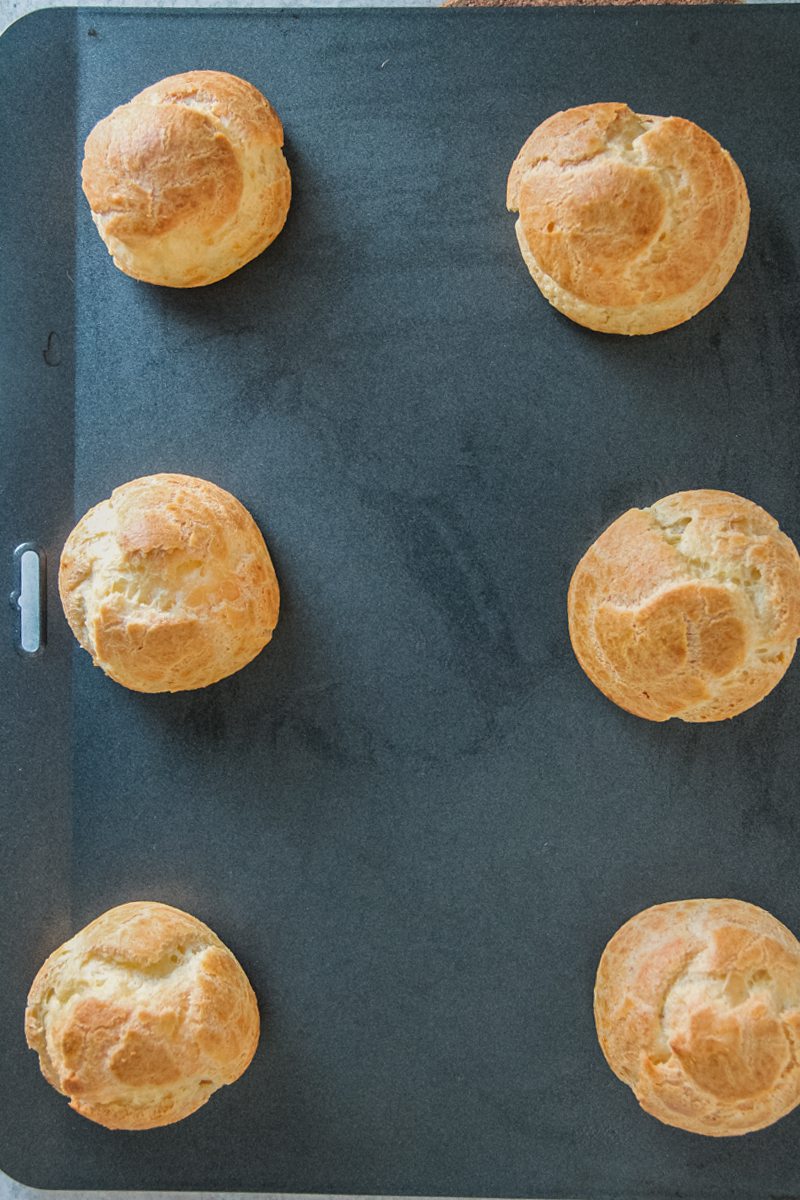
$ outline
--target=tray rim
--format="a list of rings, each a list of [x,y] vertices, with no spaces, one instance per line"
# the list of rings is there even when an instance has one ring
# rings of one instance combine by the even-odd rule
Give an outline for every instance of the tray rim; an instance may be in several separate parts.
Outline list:
[[[673,0],[661,1],[640,7],[629,17],[627,4],[620,13],[617,5],[573,3],[515,8],[442,8],[438,5],[397,5],[393,3],[361,3],[342,7],[330,2],[311,6],[300,3],[265,4],[251,8],[233,4],[216,7],[213,0],[208,3],[163,7],[150,4],[83,4],[47,5],[26,11],[13,19],[0,33],[0,53],[14,53],[6,39],[13,42],[14,32],[21,25],[76,22],[80,16],[100,20],[106,16],[154,19],[246,17],[254,21],[291,15],[304,20],[315,19],[334,20],[341,12],[362,17],[389,12],[396,17],[406,13],[415,18],[423,13],[444,15],[446,19],[534,21],[552,19],[548,14],[585,10],[601,19],[647,21],[661,19],[656,14],[682,11]],[[230,1200],[257,1196],[261,1200],[351,1200],[412,1200],[410,1192],[397,1195],[380,1193],[223,1191],[165,1190],[145,1190],[86,1188],[80,1190],[45,1188],[29,1183],[7,1172],[0,1162],[0,1200],[4,1200],[2,1188],[6,1180],[36,1196],[77,1200],[81,1196],[107,1195],[120,1198],[166,1200],[174,1196],[194,1200],[209,1196],[220,1196]],[[750,0],[724,5],[718,0],[702,0],[691,8],[702,10],[725,8],[731,17],[730,10],[780,12],[795,10],[800,22],[800,0],[769,0],[765,3]],[[413,1200],[477,1200],[471,1196],[414,1195]],[[551,1200],[547,1197],[529,1196],[526,1200]],[[479,1200],[505,1200],[501,1195]],[[572,1200],[584,1200],[576,1195]]]
[[[128,6],[120,4],[82,4],[46,5],[25,11],[10,21],[0,33],[0,46],[10,31],[23,24],[49,20],[67,20],[85,14],[157,17],[173,19],[188,16],[224,15],[260,19],[270,16],[302,12],[304,19],[322,16],[325,20],[342,13],[366,15],[389,11],[395,14],[438,14],[448,20],[473,19],[547,20],[551,12],[582,11],[601,17],[604,13],[628,12],[632,5],[570,3],[524,7],[503,7],[500,3],[495,7],[478,8],[415,4],[407,5],[377,2],[341,6],[325,0],[317,4],[265,4],[259,7],[241,7],[235,3],[218,6],[211,0],[206,4],[176,5],[172,8],[145,3]],[[800,0],[743,0],[737,3],[725,3],[721,0],[702,0],[691,5],[693,10],[724,9],[730,14],[756,9],[766,11],[800,9]],[[635,20],[650,19],[648,14],[680,9],[674,0],[660,0],[635,8]]]

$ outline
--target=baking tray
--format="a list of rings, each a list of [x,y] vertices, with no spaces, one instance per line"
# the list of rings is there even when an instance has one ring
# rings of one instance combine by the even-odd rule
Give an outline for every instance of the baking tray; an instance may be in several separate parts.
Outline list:
[[[585,679],[568,648],[565,599],[570,572],[589,542],[623,509],[690,486],[730,488],[763,504],[800,540],[799,330],[800,12],[779,6],[737,10],[144,12],[59,9],[24,18],[0,42],[0,222],[3,268],[0,532],[10,574],[13,547],[32,539],[48,553],[49,642],[35,661],[16,653],[11,609],[2,640],[2,930],[0,1167],[37,1187],[200,1189],[527,1197],[787,1197],[800,1195],[799,1114],[746,1138],[706,1141],[647,1118],[602,1061],[591,1018],[592,977],[605,940],[637,909],[670,898],[733,895],[761,904],[800,931],[797,818],[799,666],[759,707],[725,725],[647,724],[612,706]],[[504,200],[506,171],[528,132],[553,110],[597,99],[625,99],[639,111],[690,116],[733,151],[749,185],[754,219],[744,262],[721,298],[690,323],[661,336],[629,340],[585,332],[547,308],[522,265]],[[208,921],[241,957],[263,1005],[265,1034],[251,1070],[184,1123],[143,1134],[110,1133],[79,1118],[43,1080],[21,1034],[25,992],[44,955],[104,908],[139,896],[175,903]],[[162,469],[199,474],[235,492],[264,528],[282,585],[282,616],[273,644],[243,672],[201,693],[142,697],[110,683],[75,646],[57,606],[57,554],[75,517],[125,479]],[[284,120],[295,195],[286,229],[262,258],[215,287],[180,293],[136,284],[112,268],[77,186],[82,140],[98,117],[163,75],[193,67],[227,68],[262,87]]]

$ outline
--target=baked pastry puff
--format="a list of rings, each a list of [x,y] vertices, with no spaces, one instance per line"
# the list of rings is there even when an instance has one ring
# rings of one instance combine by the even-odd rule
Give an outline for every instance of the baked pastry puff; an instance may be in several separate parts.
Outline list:
[[[519,214],[515,229],[523,259],[544,296],[558,310],[577,323],[596,331],[631,335],[655,333],[688,320],[715,299],[730,280],[742,256],[748,234],[750,209],[745,183],[735,162],[711,135],[687,119],[636,114],[622,103],[595,103],[560,112],[544,121],[528,138],[511,168],[507,189],[507,208]]]
[[[198,1110],[217,1089],[238,1079],[251,1062],[259,1040],[260,1021],[256,999],[247,977],[233,954],[208,927],[191,915],[163,904],[143,901],[124,904],[107,911],[52,953],[44,963],[31,987],[24,1021],[28,1046],[38,1052],[43,1074],[79,1114],[110,1129],[140,1130],[173,1123]]]
[[[700,490],[673,494],[644,509],[631,509],[612,523],[595,541],[574,570],[568,593],[569,632],[574,652],[587,676],[614,703],[638,716],[659,722],[675,717],[691,723],[731,718],[758,703],[778,684],[792,661],[800,631],[800,557],[793,543],[768,513],[750,501],[726,491]]]
[[[611,1070],[630,1087],[644,1110],[666,1124],[711,1137],[738,1135],[766,1127],[791,1111],[800,1101],[800,942],[771,913],[736,899],[697,899],[660,904],[638,913],[616,932],[603,952],[596,978],[594,1007],[598,1039]]]
[[[82,172],[83,189],[91,208],[92,218],[117,267],[126,274],[149,283],[178,288],[205,286],[229,275],[260,254],[275,239],[285,223],[291,196],[290,172],[283,154],[283,127],[275,111],[255,86],[226,72],[199,70],[168,77],[140,92],[94,126],[86,141]]]
[[[78,641],[108,676],[132,690],[143,692],[173,692],[205,687],[243,668],[270,642],[279,614],[279,588],[269,553],[254,519],[236,498],[211,482],[185,475],[159,474],[138,478],[115,489],[110,497],[89,510],[70,533],[60,558],[59,589],[66,617]]]

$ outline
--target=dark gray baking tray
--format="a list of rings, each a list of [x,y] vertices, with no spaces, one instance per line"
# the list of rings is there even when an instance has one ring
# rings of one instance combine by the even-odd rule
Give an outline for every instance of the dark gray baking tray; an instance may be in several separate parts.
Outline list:
[[[800,539],[799,386],[800,11],[778,6],[736,10],[156,12],[52,11],[25,18],[0,43],[3,453],[0,532],[10,591],[13,547],[31,539],[49,554],[49,646],[34,662],[15,653],[11,609],[2,635],[2,930],[0,1167],[38,1187],[227,1189],[480,1196],[757,1198],[800,1195],[800,1112],[759,1135],[714,1142],[669,1129],[644,1115],[601,1060],[590,1011],[594,968],[605,941],[625,918],[651,902],[728,894],[761,903],[799,931],[797,795],[800,665],[756,710],[722,726],[650,725],[613,708],[583,677],[568,647],[564,601],[570,571],[590,540],[624,508],[688,486],[727,487],[759,501]],[[708,128],[735,154],[749,185],[754,215],[746,258],[725,295],[689,324],[662,336],[627,340],[586,333],[548,309],[523,268],[504,201],[506,171],[527,133],[553,110],[599,98],[624,99],[643,112],[684,114]],[[239,954],[263,1003],[266,1033],[251,1070],[185,1123],[145,1134],[109,1133],[77,1117],[41,1077],[21,1035],[25,992],[44,955],[102,909],[135,897],[161,898],[205,918]],[[264,527],[283,586],[283,612],[273,645],[242,673],[202,693],[146,697],[116,687],[73,644],[57,605],[57,554],[74,517],[125,479],[162,469],[200,474],[236,492]],[[217,287],[180,293],[136,284],[112,268],[77,187],[81,142],[96,119],[160,76],[197,66],[231,69],[263,88],[285,121],[295,197],[285,232],[262,258]]]

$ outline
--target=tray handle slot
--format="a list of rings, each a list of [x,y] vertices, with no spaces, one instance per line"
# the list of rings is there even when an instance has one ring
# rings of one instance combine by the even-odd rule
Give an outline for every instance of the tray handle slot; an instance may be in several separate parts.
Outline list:
[[[44,551],[33,542],[26,542],[17,546],[13,553],[15,586],[10,598],[12,607],[17,611],[19,619],[15,641],[17,650],[26,657],[36,657],[43,652],[46,640],[46,556]]]

